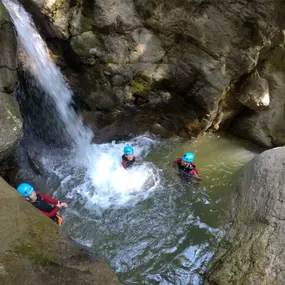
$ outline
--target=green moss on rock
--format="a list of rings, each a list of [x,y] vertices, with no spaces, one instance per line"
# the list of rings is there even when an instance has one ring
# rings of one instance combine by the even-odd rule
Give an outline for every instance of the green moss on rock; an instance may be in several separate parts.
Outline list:
[[[93,34],[92,31],[88,31],[90,32],[85,32],[79,35],[72,38],[71,41],[71,46],[74,52],[80,57],[82,62],[85,63],[89,63],[94,64],[94,59],[100,57],[103,53],[104,48],[103,50],[102,44],[100,38]]]
[[[93,23],[93,19],[82,16],[80,20],[81,30],[81,32],[84,32],[92,30]]]
[[[19,243],[15,248],[13,252],[14,253],[28,259],[34,263],[40,265],[46,265],[57,266],[59,265],[39,252],[35,252],[35,249],[33,245],[31,245],[23,243]]]
[[[9,17],[8,14],[1,1],[0,2],[0,25],[9,21]]]
[[[36,264],[43,265],[58,265],[54,260],[56,259],[54,253],[50,255],[45,249],[45,243],[47,236],[47,232],[50,226],[50,221],[45,218],[46,217],[41,217],[41,222],[37,223],[32,226],[28,228],[28,230],[25,235],[25,238],[18,238],[15,242],[14,248],[10,251],[16,254],[26,258]],[[54,238],[57,238],[55,234]]]
[[[23,198],[19,194],[16,190],[7,185],[4,180],[0,178],[0,201],[6,206],[1,208],[1,217],[0,221],[1,233],[0,260],[0,284],[19,285],[47,285],[56,284],[60,281],[60,285],[79,284],[115,285],[120,284],[115,275],[109,266],[103,262],[98,260],[90,260],[87,254],[76,247],[62,236],[57,225],[47,217],[41,213]]]
[[[54,4],[52,5],[51,10],[54,11],[58,10],[59,9],[64,5],[66,1],[64,0],[56,0]]]
[[[142,96],[146,96],[151,89],[151,81],[146,79],[142,77],[138,77],[131,81],[130,91],[133,95],[134,94]]]

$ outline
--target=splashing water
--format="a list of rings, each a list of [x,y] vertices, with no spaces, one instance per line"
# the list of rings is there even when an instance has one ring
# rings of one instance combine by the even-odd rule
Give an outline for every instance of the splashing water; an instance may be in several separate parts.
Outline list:
[[[56,65],[50,60],[48,48],[37,31],[30,16],[20,4],[15,0],[2,0],[11,17],[16,28],[20,44],[25,51],[31,72],[43,90],[52,98],[55,103],[59,116],[63,123],[67,132],[71,139],[73,148],[72,152],[67,151],[64,156],[56,151],[53,155],[46,153],[38,147],[41,162],[45,170],[58,175],[62,180],[62,184],[59,189],[66,192],[64,187],[68,185],[66,196],[73,197],[75,192],[80,193],[85,196],[91,206],[95,203],[105,207],[114,204],[122,205],[136,195],[140,197],[145,197],[145,195],[139,195],[139,192],[147,193],[159,185],[159,171],[151,164],[142,164],[130,171],[126,171],[120,166],[121,154],[124,144],[108,144],[96,145],[91,143],[93,135],[90,129],[84,126],[82,120],[75,112],[71,106],[72,100],[72,92],[64,80],[60,71]],[[155,142],[145,137],[140,137],[134,141],[136,153],[139,156],[146,153]],[[37,148],[34,142],[33,149]],[[81,176],[81,182],[77,179]],[[63,149],[59,152],[64,153]]]
[[[121,167],[121,156],[124,143],[114,143],[110,144],[92,145],[96,148],[99,155],[92,160],[92,164],[87,171],[79,165],[73,165],[73,159],[62,159],[65,155],[65,153],[58,154],[56,151],[55,155],[48,154],[41,156],[41,163],[49,174],[56,173],[61,181],[61,185],[56,192],[65,193],[67,198],[74,199],[79,195],[84,201],[85,208],[93,209],[95,205],[100,206],[101,209],[105,209],[111,206],[115,206],[119,207],[136,203],[141,199],[147,198],[152,191],[160,186],[160,170],[154,166],[151,162],[135,163],[138,164],[128,171]],[[136,150],[136,154],[141,158],[145,157],[152,147],[160,143],[145,136],[140,136],[128,142],[133,145]],[[49,185],[54,190],[54,184]]]
[[[92,132],[84,126],[81,120],[70,106],[72,102],[72,92],[66,84],[60,71],[54,63],[49,59],[49,52],[45,43],[37,31],[30,16],[19,3],[13,0],[2,0],[11,17],[16,28],[18,37],[21,44],[29,57],[29,66],[31,67],[31,71],[41,86],[52,98],[56,104],[57,109],[61,119],[64,123],[67,131],[74,143],[74,146],[79,149],[86,148],[90,143],[92,139]]]

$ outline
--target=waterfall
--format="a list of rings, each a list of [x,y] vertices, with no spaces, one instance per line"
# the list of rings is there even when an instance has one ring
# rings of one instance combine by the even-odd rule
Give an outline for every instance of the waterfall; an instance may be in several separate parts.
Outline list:
[[[27,54],[28,55],[30,71],[34,76],[44,91],[51,96],[55,103],[59,115],[65,126],[67,132],[72,140],[74,147],[78,148],[79,150],[89,145],[92,140],[92,132],[88,128],[84,126],[82,120],[75,112],[71,106],[72,102],[72,92],[66,83],[59,69],[49,57],[49,52],[45,43],[37,31],[30,16],[20,4],[13,0],[2,0],[11,17],[17,32],[20,43]]]
[[[19,44],[25,52],[24,62],[29,66],[29,71],[39,86],[55,104],[45,105],[52,110],[46,114],[54,114],[53,108],[57,108],[57,116],[51,119],[49,115],[45,118],[52,125],[58,118],[62,121],[64,130],[72,140],[72,149],[46,149],[41,145],[35,145],[36,138],[32,138],[32,146],[26,146],[28,153],[34,152],[32,160],[37,160],[37,164],[41,164],[40,168],[47,172],[47,181],[56,174],[60,183],[59,187],[54,184],[48,185],[49,188],[71,199],[78,194],[85,199],[86,205],[93,207],[94,204],[104,207],[112,205],[121,205],[137,197],[136,201],[144,197],[159,185],[159,170],[150,163],[142,163],[130,171],[125,171],[122,167],[120,162],[124,143],[111,143],[98,145],[92,144],[93,132],[83,124],[82,120],[76,113],[72,107],[72,92],[55,63],[50,59],[48,47],[37,31],[32,18],[16,0],[2,0],[10,15],[17,32]],[[146,156],[153,144],[158,142],[142,135],[128,142],[135,147],[136,155],[141,157]],[[32,176],[26,172],[26,165],[22,168],[24,180]],[[37,120],[36,114],[29,115],[29,121],[33,119]],[[38,91],[37,98],[38,103],[40,95]],[[27,98],[31,97],[32,91]]]

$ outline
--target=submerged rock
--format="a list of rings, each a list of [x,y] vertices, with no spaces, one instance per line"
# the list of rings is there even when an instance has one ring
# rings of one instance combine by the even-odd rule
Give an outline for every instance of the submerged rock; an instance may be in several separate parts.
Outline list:
[[[233,223],[229,231],[224,239],[221,243],[208,268],[205,285],[273,285],[283,285],[285,276],[285,252],[284,254],[285,241],[284,237],[285,227],[284,221],[285,217],[285,146],[264,152],[243,167],[237,188],[237,196],[233,203],[233,211],[232,213]]]
[[[151,127],[150,131],[155,135],[157,135],[161,137],[162,138],[169,138],[175,136],[175,134],[162,126],[159,124],[155,124]]]
[[[38,284],[47,285],[52,285],[59,284],[66,285],[70,284],[85,285],[115,285],[120,284],[112,269],[104,262],[99,260],[91,260],[84,251],[78,249],[62,236],[57,225],[27,202],[11,187],[0,178],[0,189],[1,217],[0,221],[1,233],[0,264],[0,284],[13,285],[34,285]]]

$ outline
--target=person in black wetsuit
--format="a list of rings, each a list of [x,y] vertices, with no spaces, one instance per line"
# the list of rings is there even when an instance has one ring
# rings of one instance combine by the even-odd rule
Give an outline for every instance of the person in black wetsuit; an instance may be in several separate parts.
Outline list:
[[[23,196],[25,197],[27,201],[28,201],[41,212],[50,218],[54,221],[61,225],[62,219],[58,211],[59,211],[60,208],[66,208],[67,204],[66,203],[62,203],[58,200],[54,199],[49,196],[34,190],[34,187],[27,183],[21,183],[17,188],[18,192]],[[51,205],[56,205],[54,206]]]
[[[136,159],[136,157],[134,155],[134,149],[130,146],[128,145],[124,147],[124,154],[122,156],[122,166],[126,169],[131,168],[133,165]]]
[[[200,178],[194,162],[195,155],[191,152],[188,152],[184,154],[182,158],[181,157],[175,160],[172,164],[173,167],[177,167],[181,178],[186,181],[193,180],[196,182],[200,182],[201,180]]]

